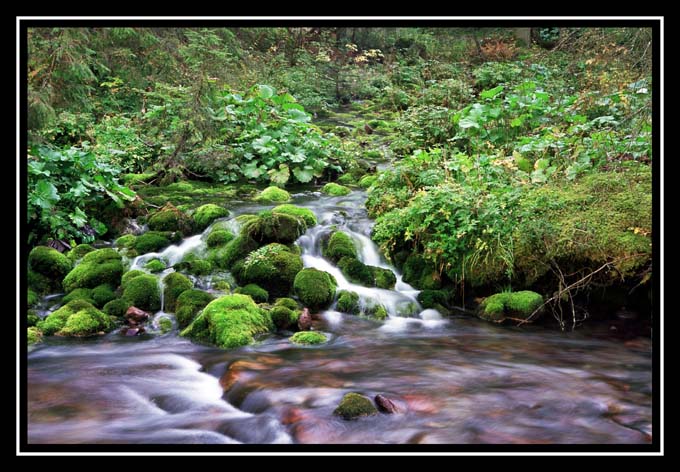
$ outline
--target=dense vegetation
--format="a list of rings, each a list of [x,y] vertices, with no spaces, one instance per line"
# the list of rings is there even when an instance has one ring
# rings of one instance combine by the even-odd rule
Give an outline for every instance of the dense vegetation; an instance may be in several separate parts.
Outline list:
[[[170,201],[163,227],[117,244],[128,256],[162,248],[175,238],[206,227],[197,216],[177,222],[171,216],[220,199],[253,194],[261,186],[260,200],[285,203],[291,197],[279,188],[301,184],[328,184],[322,191],[342,196],[354,185],[368,189],[367,209],[376,222],[372,237],[410,283],[448,300],[531,288],[547,295],[557,304],[569,303],[589,286],[623,286],[628,293],[649,294],[651,275],[651,30],[634,28],[534,28],[532,45],[521,45],[510,31],[473,28],[36,28],[28,31],[28,242],[31,246],[62,241],[62,248],[120,236],[127,217],[145,217]],[[289,294],[291,287],[314,306],[326,306],[335,294],[334,281],[324,279],[328,294],[306,294],[299,257],[287,246],[317,220],[289,204],[244,224],[249,229],[237,237],[223,229],[208,241],[215,256],[199,268],[195,261],[185,261],[195,272],[222,265],[260,297]],[[242,340],[228,331],[213,332],[208,322],[229,324],[234,310],[246,312],[256,325],[246,339],[272,325],[255,307],[243,303],[228,313],[208,312],[186,331],[231,346]],[[328,248],[350,262],[357,260],[338,235]],[[275,280],[259,265],[269,254],[280,278]],[[392,161],[389,169],[375,173],[374,161]],[[117,269],[111,284],[115,289],[121,276]]]

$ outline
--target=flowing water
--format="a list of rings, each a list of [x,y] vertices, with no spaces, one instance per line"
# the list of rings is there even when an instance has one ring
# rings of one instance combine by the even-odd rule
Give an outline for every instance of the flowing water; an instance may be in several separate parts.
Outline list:
[[[328,271],[336,277],[340,288],[358,292],[364,304],[380,302],[391,315],[384,323],[331,310],[323,312],[313,327],[329,335],[329,343],[308,348],[290,344],[284,334],[270,335],[255,345],[229,351],[198,345],[178,336],[176,328],[163,335],[158,328],[159,318],[171,316],[160,310],[146,335],[126,338],[115,332],[93,339],[67,339],[52,337],[28,352],[28,443],[518,443],[644,443],[651,440],[651,340],[639,337],[625,342],[579,332],[566,334],[537,327],[507,328],[464,317],[443,318],[436,310],[422,310],[415,299],[418,292],[399,278],[395,290],[368,288],[349,283],[338,269],[320,256],[320,238],[334,226],[351,234],[365,263],[390,268],[369,238],[372,223],[363,209],[365,194],[357,190],[346,197],[329,197],[310,190],[294,195],[295,203],[313,210],[321,223],[299,239],[304,265]],[[380,393],[392,399],[400,412],[346,421],[331,414],[346,392],[359,392],[371,397]],[[163,257],[173,264],[189,251],[204,251],[204,235],[197,235],[159,253],[135,258],[133,266],[140,269],[152,257]],[[232,207],[234,214],[254,212],[267,207],[250,203],[216,202]],[[198,287],[211,289],[211,277],[193,279]],[[59,296],[44,299],[45,314],[58,303]]]

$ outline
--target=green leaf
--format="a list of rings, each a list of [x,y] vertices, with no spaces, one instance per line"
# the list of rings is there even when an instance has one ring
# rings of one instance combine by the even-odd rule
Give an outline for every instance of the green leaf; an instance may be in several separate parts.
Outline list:
[[[281,164],[278,169],[272,169],[268,171],[270,177],[270,181],[278,185],[285,185],[288,181],[290,176],[289,167],[285,164]]]
[[[545,158],[542,158],[537,160],[534,164],[534,168],[537,170],[542,170],[547,169],[550,164],[550,160]]]
[[[459,121],[458,125],[463,129],[474,128],[478,128],[480,127],[478,123],[469,118],[464,118]]]
[[[260,98],[266,99],[271,98],[274,94],[274,89],[271,87],[267,85],[258,85],[259,89],[259,94]]]
[[[39,180],[30,196],[30,202],[35,205],[47,210],[51,208],[56,202],[60,200],[60,197],[56,188],[52,183],[44,180]]]
[[[311,121],[311,116],[305,112],[298,109],[292,108],[287,110],[288,114],[294,121],[301,122],[307,122]]]
[[[87,216],[80,208],[76,207],[74,213],[69,214],[69,219],[79,228],[84,226],[87,222]]]
[[[495,88],[484,91],[480,93],[480,97],[484,99],[491,99],[502,92],[504,89],[504,87],[500,85],[496,87]]]
[[[302,183],[306,183],[311,181],[314,175],[313,169],[302,168],[300,167],[294,167],[293,170],[293,174],[298,181]]]

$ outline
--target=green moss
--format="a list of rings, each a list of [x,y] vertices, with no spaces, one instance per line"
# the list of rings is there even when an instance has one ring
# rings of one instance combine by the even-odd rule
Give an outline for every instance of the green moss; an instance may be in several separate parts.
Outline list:
[[[264,303],[268,301],[269,297],[269,293],[264,289],[258,285],[251,283],[243,287],[239,287],[233,292],[251,296],[256,303]]]
[[[322,333],[317,332],[313,331],[302,331],[296,333],[288,339],[293,343],[305,345],[310,345],[319,344],[327,342],[327,337]]]
[[[126,248],[130,248],[134,247],[137,238],[135,235],[131,234],[126,234],[124,235],[119,237],[115,242],[116,246]]]
[[[273,214],[285,214],[296,217],[303,220],[308,228],[314,227],[317,223],[317,219],[313,211],[307,208],[300,207],[290,204],[283,204],[285,205],[280,205],[272,209]]]
[[[334,415],[341,416],[347,420],[355,419],[359,417],[377,415],[377,410],[369,398],[357,393],[346,393],[343,397],[340,403],[333,413]]]
[[[296,276],[303,266],[300,256],[291,252],[288,247],[281,244],[273,243],[258,249],[249,254],[239,267],[235,267],[233,271],[239,283],[244,285],[252,283],[256,284],[268,291],[270,295],[279,296],[289,293]]]
[[[160,309],[160,292],[157,278],[151,275],[140,275],[129,280],[125,285],[122,298],[131,305],[146,311],[154,312]]]
[[[228,216],[229,212],[224,208],[211,203],[200,206],[196,209],[193,215],[194,227],[196,231],[202,231],[210,225],[214,220]]]
[[[156,173],[152,172],[148,173],[133,173],[123,174],[123,181],[126,186],[135,185],[148,181],[152,179],[156,176]]]
[[[63,281],[63,287],[66,292],[70,292],[77,288],[93,288],[99,285],[106,284],[116,288],[120,284],[123,268],[120,255],[113,249],[107,248],[94,251],[85,255],[77,266],[67,274]]]
[[[177,298],[185,291],[193,288],[193,282],[185,276],[174,271],[173,273],[169,274],[163,278],[164,292],[164,309],[168,312],[174,312]]]
[[[230,241],[234,239],[234,235],[230,231],[223,229],[218,229],[210,232],[207,238],[206,243],[209,248],[213,248],[227,244]]]
[[[73,300],[84,300],[91,304],[95,304],[94,300],[92,296],[92,289],[82,288],[77,288],[69,293],[63,297],[62,302],[64,304],[66,304]]]
[[[368,188],[372,186],[377,180],[377,176],[373,175],[365,175],[359,180],[358,185],[362,188]]]
[[[42,333],[38,328],[34,327],[29,327],[27,330],[27,343],[28,345],[32,345],[38,343],[42,341]]]
[[[396,283],[396,277],[394,273],[389,269],[371,266],[368,266],[371,271],[373,277],[374,285],[379,288],[388,289],[393,289]]]
[[[276,242],[283,244],[288,244],[292,243],[306,231],[306,225],[303,219],[288,214],[280,213],[274,213],[270,211],[264,211],[259,214],[257,219],[251,219],[245,223],[242,230],[242,234],[246,235],[261,244],[266,244]]]
[[[421,289],[438,290],[441,286],[441,280],[433,265],[423,257],[417,254],[411,254],[406,259],[403,266],[403,281],[412,285],[416,288]]]
[[[159,259],[155,258],[150,260],[146,263],[144,267],[148,270],[153,273],[160,272],[166,269],[167,267],[165,263]]]
[[[347,173],[342,175],[337,179],[337,183],[344,185],[353,185],[356,181],[356,180],[355,176],[349,173]]]
[[[123,274],[121,281],[121,287],[124,288],[130,280],[134,279],[134,278],[142,275],[146,275],[144,271],[138,270],[132,270]]]
[[[345,313],[353,314],[355,315],[360,313],[359,300],[359,296],[357,293],[343,290],[343,291],[338,292],[338,298],[336,308],[336,310]]]
[[[193,253],[189,253],[184,256],[182,261],[173,266],[174,270],[185,272],[194,275],[206,275],[211,273],[213,268],[213,263],[207,260],[201,259]]]
[[[27,326],[30,327],[35,326],[40,320],[40,318],[34,310],[28,310],[27,313],[26,318]]]
[[[103,307],[107,303],[112,300],[116,298],[114,291],[109,285],[100,285],[92,289],[91,296],[94,301],[94,305],[98,307]]]
[[[323,187],[321,191],[326,194],[333,196],[343,196],[348,195],[351,191],[350,189],[344,186],[334,183],[328,183]]]
[[[72,263],[67,257],[56,250],[45,246],[37,246],[30,251],[28,258],[29,268],[33,271],[54,280],[60,280],[72,269]]]
[[[244,258],[252,251],[253,251],[259,247],[258,243],[250,237],[246,235],[236,237],[226,245],[223,249],[219,249],[211,253],[210,260],[219,267],[225,269],[232,269],[235,263]]]
[[[353,257],[344,256],[338,261],[338,267],[344,275],[350,282],[367,286],[374,286],[374,279],[372,271],[369,267]]]
[[[108,302],[103,306],[102,311],[103,311],[110,316],[119,317],[123,317],[126,313],[127,309],[131,306],[129,302],[123,299],[115,299]]]
[[[94,247],[88,244],[79,244],[70,250],[66,255],[71,262],[74,263],[83,257],[88,253],[95,251]]]
[[[327,244],[323,249],[323,256],[335,262],[339,261],[342,257],[347,256],[353,258],[357,258],[357,251],[353,241],[350,236],[343,232],[339,231],[335,231],[329,239]]]
[[[285,202],[290,201],[291,198],[288,192],[278,187],[270,186],[263,190],[259,195],[254,198],[255,201],[276,202]]]
[[[371,317],[380,320],[384,320],[388,317],[388,313],[386,309],[382,304],[373,303],[366,306],[363,312],[363,315]]]
[[[287,298],[283,297],[285,298],[280,298],[276,299],[275,304],[275,306],[283,306],[289,309],[294,311],[298,310],[298,303],[294,300],[290,298]]]
[[[41,330],[45,335],[55,334],[65,336],[88,336],[111,330],[114,325],[106,314],[98,310],[91,304],[83,300],[73,300],[57,310],[53,312],[37,324],[37,328]]]
[[[226,280],[219,280],[215,282],[213,282],[212,287],[215,290],[217,290],[225,292],[229,292],[231,289],[231,284]]]
[[[210,343],[223,348],[230,348],[253,344],[255,335],[267,333],[273,329],[273,325],[267,313],[260,309],[248,295],[234,294],[219,298],[209,303],[202,312],[181,334],[198,341]]]
[[[506,318],[524,319],[528,318],[531,314],[543,304],[543,299],[541,295],[535,292],[529,291],[521,291],[517,292],[504,292],[493,295],[485,299],[480,306],[478,312],[480,317],[489,321],[501,322]]]
[[[172,320],[168,318],[164,317],[159,320],[159,326],[161,333],[165,334],[165,333],[169,332],[172,328]]]
[[[29,269],[27,273],[27,280],[28,286],[38,294],[46,294],[60,289],[59,284],[59,280],[53,280],[46,276],[40,274]]]
[[[331,304],[335,296],[337,283],[334,277],[326,272],[311,268],[305,268],[298,273],[294,281],[294,288],[296,294],[304,306],[308,307],[312,310],[324,308]]]
[[[29,307],[36,305],[40,300],[39,296],[34,290],[28,289],[27,294],[27,303]]]
[[[368,159],[380,159],[382,158],[382,154],[380,151],[376,150],[368,150],[364,152],[364,157]],[[379,120],[372,120],[371,124],[370,125],[374,127],[378,127],[375,125],[380,123]]]
[[[288,329],[290,327],[294,327],[297,323],[300,313],[281,305],[276,305],[269,310],[269,314],[273,322],[277,329],[282,330]]]
[[[155,231],[180,232],[184,234],[190,234],[192,227],[192,221],[187,215],[177,208],[171,203],[166,203],[164,206],[149,217],[147,223],[150,230]]]
[[[428,309],[435,308],[436,305],[441,305],[445,306],[449,304],[448,303],[449,293],[444,290],[423,290],[418,294],[417,299],[423,308]]]
[[[189,325],[200,311],[215,298],[212,294],[200,290],[190,289],[181,293],[177,299],[175,316],[180,327],[183,328]]]
[[[137,237],[134,243],[134,249],[140,254],[145,254],[151,252],[157,252],[172,244],[169,233],[165,232],[149,231]]]

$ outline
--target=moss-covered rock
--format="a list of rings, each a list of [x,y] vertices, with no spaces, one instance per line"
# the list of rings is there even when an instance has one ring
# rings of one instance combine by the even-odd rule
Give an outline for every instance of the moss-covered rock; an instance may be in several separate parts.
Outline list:
[[[335,231],[329,238],[327,243],[323,249],[323,256],[335,262],[339,261],[343,257],[348,256],[346,257],[357,258],[357,250],[351,237],[342,231]]]
[[[200,232],[207,228],[214,220],[228,216],[229,214],[228,210],[215,204],[210,203],[198,207],[193,214],[194,226],[195,230]]]
[[[520,291],[518,292],[504,292],[496,294],[486,298],[480,305],[478,312],[479,317],[488,321],[501,322],[508,318],[525,320],[544,303],[541,295],[532,291]]]
[[[187,215],[170,203],[166,203],[164,206],[149,217],[147,222],[148,226],[151,231],[167,231],[172,232],[177,231],[188,235],[191,231],[192,225],[192,221]]]
[[[162,261],[159,259],[155,258],[150,260],[144,265],[144,268],[153,273],[161,272],[167,268],[166,264]]]
[[[127,272],[122,276],[121,281],[121,287],[124,289],[129,281],[137,277],[143,275],[147,275],[143,271],[135,269]]]
[[[343,397],[340,403],[333,413],[335,415],[340,416],[347,420],[355,419],[364,416],[371,416],[379,413],[369,398],[357,393],[346,393]]]
[[[107,303],[115,299],[116,297],[115,293],[112,287],[108,285],[104,284],[93,288],[91,293],[91,297],[94,301],[94,305],[99,308],[103,307]]]
[[[374,318],[378,320],[384,320],[388,317],[388,313],[386,309],[382,304],[376,303],[370,303],[364,308],[363,313],[364,316],[368,316]]]
[[[69,260],[74,263],[85,256],[88,253],[95,251],[94,247],[88,244],[79,244],[70,250],[66,255]]]
[[[105,284],[115,287],[119,286],[123,272],[123,268],[120,255],[114,249],[106,248],[87,253],[76,267],[67,274],[63,281],[63,287],[66,292],[70,292],[77,288],[93,288],[99,285]]]
[[[27,313],[26,318],[27,326],[30,327],[35,326],[40,320],[40,318],[34,310],[28,310]]]
[[[274,305],[268,313],[277,329],[282,330],[288,329],[296,326],[301,312],[299,312],[282,305]]]
[[[294,288],[296,294],[304,306],[308,307],[312,310],[324,308],[331,304],[334,300],[337,283],[334,277],[329,273],[312,268],[305,268],[298,273],[294,280]]]
[[[72,291],[62,298],[61,303],[66,304],[74,300],[84,300],[94,305],[95,304],[94,300],[92,296],[92,289],[84,288],[77,288]]]
[[[270,202],[285,202],[290,201],[291,198],[289,193],[283,189],[274,186],[270,186],[265,189],[258,195],[254,199],[255,201]]]
[[[224,292],[229,292],[231,289],[231,284],[229,281],[225,280],[217,280],[212,283],[212,289]]]
[[[183,292],[177,297],[175,316],[180,327],[183,328],[189,325],[200,311],[215,298],[212,294],[200,290],[190,289]]]
[[[268,301],[269,297],[269,293],[264,289],[256,284],[252,283],[246,285],[242,287],[238,287],[234,292],[251,296],[256,303],[264,303]]]
[[[436,310],[437,305],[447,306],[449,299],[449,292],[442,290],[423,290],[418,294],[417,299],[421,306],[426,309],[430,309],[435,308]]]
[[[372,266],[368,266],[371,271],[373,278],[373,285],[376,287],[386,289],[393,289],[396,283],[396,277],[394,273],[389,269]]]
[[[288,339],[295,344],[310,345],[319,344],[327,342],[327,337],[322,333],[317,332],[313,331],[302,331],[296,333]]]
[[[213,263],[208,260],[201,259],[194,254],[190,253],[185,255],[181,262],[178,263],[173,266],[174,270],[185,272],[194,275],[206,275],[211,273],[213,268]]]
[[[160,299],[160,291],[157,278],[151,275],[140,275],[127,281],[125,285],[122,298],[131,305],[146,311],[155,312],[161,308]]]
[[[121,318],[126,314],[127,309],[131,306],[130,302],[129,302],[124,299],[115,299],[108,302],[103,306],[102,311],[103,311],[110,316]]]
[[[356,178],[353,174],[349,173],[347,173],[342,175],[337,179],[337,183],[344,185],[352,185],[356,182]]]
[[[260,309],[255,303],[250,296],[239,294],[235,294],[222,297],[212,301],[204,308],[202,312],[181,334],[197,341],[209,343],[224,348],[232,348],[247,345],[254,342],[254,336],[266,333],[273,329],[273,325],[267,313]]]
[[[29,346],[38,343],[42,341],[42,335],[43,333],[36,327],[29,327],[27,330],[27,343]]]
[[[137,238],[138,237],[132,234],[125,234],[116,239],[115,243],[117,247],[128,248],[133,248],[135,244]]]
[[[114,327],[108,315],[98,310],[91,304],[83,300],[73,300],[57,310],[53,312],[37,324],[37,328],[41,330],[45,335],[50,335],[54,334],[64,336],[90,336],[111,330]]]
[[[252,283],[256,284],[268,291],[270,295],[279,296],[289,293],[296,275],[303,267],[302,261],[299,255],[292,253],[289,248],[281,244],[274,243],[262,247],[250,253],[233,271],[239,283],[244,285]]]
[[[336,183],[328,183],[323,187],[321,191],[326,194],[333,196],[343,196],[347,195],[352,191],[347,187],[343,186]]]
[[[30,307],[35,305],[40,301],[40,297],[39,296],[34,290],[28,289],[27,294],[27,305]]]
[[[435,268],[431,263],[421,256],[416,254],[411,254],[406,259],[403,266],[403,281],[412,285],[416,288],[424,290],[437,290],[441,288],[441,279]]]
[[[280,205],[272,209],[272,213],[277,214],[285,214],[296,217],[303,220],[308,228],[314,227],[317,223],[317,219],[313,211],[307,208],[297,206],[290,204],[283,204],[285,205]]]
[[[338,292],[338,298],[336,308],[336,310],[345,313],[353,314],[355,315],[360,313],[359,299],[359,295],[355,292],[343,290],[343,291]]]
[[[213,248],[225,245],[229,242],[234,239],[234,235],[229,231],[225,229],[217,229],[211,231],[206,240],[206,243],[209,248]]]
[[[172,329],[172,321],[170,318],[164,317],[158,321],[160,331],[164,334],[168,332]]]
[[[28,261],[30,270],[54,280],[61,280],[72,269],[72,262],[64,255],[55,249],[44,246],[37,246],[31,250],[28,257]]]
[[[149,231],[137,237],[134,243],[134,248],[138,254],[145,254],[151,252],[157,252],[175,242],[178,242],[182,239],[180,233]]]
[[[288,244],[292,243],[305,232],[307,227],[303,219],[292,215],[281,213],[274,213],[270,211],[264,211],[259,213],[257,219],[252,219],[246,222],[243,227],[242,234],[246,235],[261,244],[266,244],[275,242],[283,244]]]
[[[283,306],[289,309],[294,311],[298,310],[299,307],[297,302],[291,298],[288,298],[284,297],[282,298],[278,298],[275,302],[275,306]]]
[[[27,279],[28,287],[38,294],[46,294],[62,288],[59,285],[59,280],[55,280],[43,275],[33,271],[29,269],[27,273]]]
[[[338,261],[338,267],[344,275],[350,282],[370,287],[374,285],[374,277],[370,267],[353,257],[345,256]]]
[[[164,290],[164,310],[171,313],[175,311],[175,306],[177,298],[185,291],[193,288],[193,282],[185,276],[174,271],[173,273],[169,274],[163,278]]]
[[[229,242],[226,246],[215,251],[210,254],[210,260],[216,265],[221,268],[231,270],[236,262],[243,259],[251,252],[259,247],[258,243],[250,237],[246,235],[241,235]]]
[[[377,180],[377,176],[373,175],[365,175],[359,180],[358,185],[362,188],[368,188],[372,186]]]

